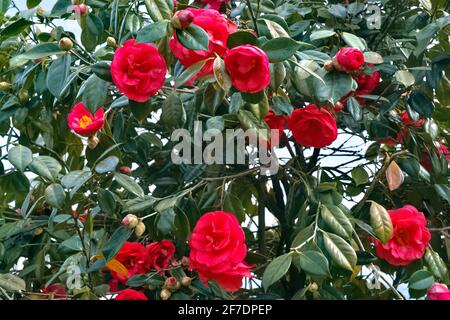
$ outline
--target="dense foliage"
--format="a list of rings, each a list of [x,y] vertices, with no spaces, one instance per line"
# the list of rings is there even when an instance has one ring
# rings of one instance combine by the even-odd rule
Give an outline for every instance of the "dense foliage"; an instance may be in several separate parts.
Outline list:
[[[448,269],[450,258],[450,188],[448,167],[450,135],[450,21],[448,0],[363,1],[203,0],[187,4],[187,0],[57,0],[53,7],[39,7],[41,0],[26,0],[28,10],[19,11],[14,0],[0,0],[0,299],[109,299],[119,292],[117,299],[382,299],[425,298],[450,299],[445,284],[450,284]],[[279,154],[279,170],[266,176],[263,164],[173,163],[170,156],[177,141],[171,140],[172,131],[183,128],[195,135],[197,120],[207,129],[251,129]],[[266,135],[268,127],[281,134],[279,144]],[[69,20],[78,24],[81,33],[66,27]],[[202,151],[212,142],[202,141]]]

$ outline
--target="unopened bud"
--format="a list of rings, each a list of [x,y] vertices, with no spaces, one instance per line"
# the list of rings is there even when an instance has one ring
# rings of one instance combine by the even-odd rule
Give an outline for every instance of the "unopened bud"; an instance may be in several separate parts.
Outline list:
[[[116,39],[114,37],[110,36],[108,38],[107,36],[106,42],[109,47],[115,48],[117,45]]]
[[[29,99],[29,95],[27,90],[20,90],[18,94],[19,101],[22,103],[24,103],[28,101]]]
[[[191,285],[192,281],[193,280],[189,277],[186,276],[181,279],[181,284],[185,287],[189,287]]]
[[[194,16],[192,12],[187,10],[180,10],[182,11],[177,11],[171,20],[171,26],[175,29],[182,30],[187,28],[192,22],[194,18]]]
[[[343,110],[344,108],[344,104],[342,102],[338,101],[335,105],[334,107],[334,111],[337,113]]]
[[[36,10],[37,15],[42,16],[46,15],[45,14],[45,9],[39,6]]]
[[[3,81],[1,82],[0,83],[0,90],[5,91],[3,90],[8,90],[12,88],[12,84],[4,81]]]
[[[170,277],[166,279],[164,286],[167,290],[168,289],[172,291],[175,291],[179,289],[181,285],[177,280],[175,277]]]
[[[315,283],[311,283],[308,289],[309,291],[313,293],[316,292],[317,292],[318,288],[318,287],[317,283],[313,282]]]
[[[131,168],[127,166],[122,166],[119,168],[119,172],[123,174],[130,175],[131,175]]]
[[[81,16],[86,14],[88,11],[88,6],[83,3],[81,3],[81,4],[73,6],[73,12],[76,14]]]
[[[64,37],[60,39],[59,44],[60,49],[64,50],[65,51],[69,51],[73,48],[73,44],[72,40],[67,37]]]
[[[165,289],[163,289],[160,294],[161,299],[164,300],[168,300],[171,296],[171,292],[169,290]]]
[[[338,63],[336,56],[334,58],[333,56],[333,61],[332,61],[334,69],[339,72],[345,72],[346,70],[345,68]]]
[[[42,234],[44,230],[42,227],[37,227],[39,228],[35,228],[33,232],[35,233],[33,234],[37,236]]]
[[[329,72],[330,72],[334,70],[334,65],[333,61],[329,60],[327,61],[325,61],[324,65],[324,69]]]
[[[142,236],[144,233],[146,228],[144,223],[141,221],[140,221],[135,228],[135,235],[138,237]]]
[[[95,149],[99,142],[99,140],[95,135],[88,137],[88,147],[91,149]]]
[[[122,225],[129,229],[136,228],[140,221],[138,217],[132,214],[127,214],[123,219],[121,223],[122,223]]]

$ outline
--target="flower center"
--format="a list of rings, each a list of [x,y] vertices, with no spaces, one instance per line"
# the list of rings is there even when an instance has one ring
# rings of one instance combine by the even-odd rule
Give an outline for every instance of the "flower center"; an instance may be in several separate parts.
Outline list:
[[[86,128],[92,121],[92,118],[88,116],[84,115],[83,115],[80,120],[79,122],[79,126],[82,128]]]

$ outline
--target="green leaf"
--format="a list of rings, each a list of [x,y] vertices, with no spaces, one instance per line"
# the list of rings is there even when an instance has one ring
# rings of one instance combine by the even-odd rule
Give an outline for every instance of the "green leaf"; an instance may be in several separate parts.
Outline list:
[[[46,84],[49,91],[54,96],[59,100],[61,100],[63,92],[64,86],[65,88],[70,73],[71,57],[69,54],[65,54],[58,58],[57,60],[53,61],[48,70],[46,80]]]
[[[6,291],[12,291],[10,292],[21,291],[25,291],[26,289],[26,284],[24,280],[17,276],[9,273],[7,274],[0,274],[0,287]]]
[[[371,201],[370,214],[370,219],[371,225],[378,239],[383,243],[385,243],[390,240],[393,234],[393,226],[388,211],[382,206],[374,201]]]
[[[370,51],[364,53],[365,63],[376,64],[380,64],[384,62],[383,58],[379,53]]]
[[[25,29],[34,24],[34,22],[22,18],[10,24],[0,31],[0,37],[4,38],[8,38],[14,36],[16,36],[23,32]]]
[[[115,180],[124,188],[128,191],[134,194],[139,197],[144,197],[144,192],[137,182],[132,178],[127,175],[116,172],[114,175]]]
[[[205,64],[209,59],[205,59],[195,63],[190,66],[183,71],[175,80],[175,86],[178,87],[182,86],[184,84],[190,80],[202,69]]]
[[[332,234],[328,233],[324,233],[324,244],[325,248],[330,255],[334,263],[338,266],[352,272],[356,265],[357,259],[356,253],[352,246],[339,236]]]
[[[172,0],[144,0],[144,2],[147,12],[150,16],[152,20],[156,22],[164,20],[170,20],[173,14],[174,10],[174,6]]]
[[[182,127],[182,126],[186,120],[186,113],[180,98],[176,93],[171,93],[167,98],[162,108],[161,119],[162,123],[170,130],[176,129]]]
[[[411,86],[415,83],[415,79],[412,73],[406,70],[398,70],[394,75],[394,77],[395,79],[406,87],[410,87]]]
[[[169,21],[167,20],[163,20],[145,26],[137,33],[136,40],[139,43],[145,42],[148,43],[153,43],[156,41],[160,40],[166,33],[167,28]]]
[[[63,208],[66,196],[65,192],[62,186],[59,184],[54,183],[54,184],[49,185],[45,190],[45,199],[46,203],[56,208],[61,209]]]
[[[262,284],[266,292],[270,286],[282,278],[286,274],[289,269],[292,262],[292,254],[288,253],[277,257],[267,266],[264,272],[262,279]]]
[[[25,64],[28,60],[37,59],[52,55],[63,53],[59,47],[58,43],[42,43],[44,44],[39,44],[35,46],[27,51],[23,53],[13,57],[10,60],[10,66],[19,66]]]
[[[72,1],[70,0],[58,0],[51,10],[51,15],[54,16],[61,16],[68,12],[68,8],[72,5]]]
[[[450,187],[446,185],[440,184],[435,184],[434,187],[438,195],[440,196],[450,204]]]
[[[2,15],[6,13],[6,12],[9,8],[11,3],[11,0],[0,0],[0,14],[2,14]]]
[[[365,51],[367,47],[365,40],[353,34],[345,32],[342,33],[342,38],[347,45],[351,47],[357,48],[362,51]]]
[[[90,66],[92,72],[93,72],[101,79],[110,82],[112,82],[112,78],[111,74],[110,65],[108,62],[104,61],[100,61]]]
[[[207,32],[200,27],[194,24],[190,24],[188,27],[182,30],[176,30],[176,36],[178,40],[185,48],[193,50],[208,50],[209,38]]]
[[[107,92],[108,84],[107,82],[101,79],[96,75],[92,74],[85,82],[80,90],[82,93],[82,101],[85,107],[93,114],[101,107],[105,100],[107,96]]]
[[[48,156],[39,156],[34,158],[29,167],[32,172],[49,180],[54,181],[57,179],[58,175],[62,168],[59,162],[53,158]]]
[[[96,165],[95,170],[97,173],[102,174],[113,171],[115,170],[119,162],[119,158],[115,156],[110,156],[101,161]]]
[[[102,249],[102,252],[104,256],[106,261],[108,261],[112,259],[119,251],[123,245],[128,239],[133,231],[133,229],[128,229],[123,226],[119,226],[114,232],[107,242],[105,244]]]
[[[408,288],[414,290],[425,290],[429,288],[434,282],[434,276],[429,271],[425,270],[419,270],[412,274],[411,276],[408,283]]]
[[[129,103],[130,109],[134,117],[140,122],[144,121],[148,116],[154,109],[151,98],[145,102],[137,102],[129,99]]]
[[[108,214],[114,214],[116,207],[116,201],[111,191],[105,190],[101,190],[98,195],[98,201],[99,205],[102,210],[103,211]]]
[[[257,43],[257,39],[255,35],[249,32],[245,31],[237,31],[237,32],[230,34],[227,41],[227,46],[229,49],[242,45],[247,44],[256,45]]]
[[[159,231],[164,235],[168,234],[172,231],[174,227],[175,217],[176,215],[173,207],[169,207],[159,211],[159,212],[157,224],[156,226]]]
[[[337,72],[331,72],[325,74],[323,78],[325,85],[318,80],[314,79],[314,95],[321,101],[329,101],[334,104],[338,102],[341,98],[348,94],[352,90],[354,81],[351,75],[345,73]]]
[[[444,282],[448,283],[449,277],[448,271],[447,267],[445,263],[438,253],[434,251],[430,248],[427,248],[424,257],[428,267],[435,277],[443,281]]]
[[[311,41],[314,41],[322,39],[328,38],[335,35],[337,33],[333,30],[321,30],[311,33],[310,38]]]
[[[31,163],[33,159],[32,157],[32,153],[30,149],[26,147],[21,145],[18,145],[8,150],[8,159],[12,165],[20,171],[23,172],[27,166]]]
[[[227,93],[230,89],[232,85],[232,81],[225,67],[225,65],[224,60],[220,57],[216,57],[213,64],[213,72],[216,80],[219,85],[222,89],[223,91]]]
[[[321,217],[330,228],[337,234],[345,238],[351,238],[353,231],[353,227],[349,219],[338,207],[330,205],[321,205]]]
[[[144,198],[138,198],[130,200],[126,203],[127,210],[130,212],[138,212],[146,210],[154,205],[157,200],[157,199],[151,196],[144,196]]]
[[[355,183],[356,187],[357,186],[363,185],[369,182],[369,176],[365,169],[364,170],[363,166],[357,166],[351,171],[352,179]]]
[[[296,41],[291,38],[287,37],[280,37],[278,38],[272,39],[263,44],[261,48],[267,55],[271,63],[281,62],[288,59],[294,55],[296,51],[300,48],[300,44]]]
[[[29,8],[30,9],[35,7],[41,3],[41,0],[27,0],[27,8]]]
[[[430,117],[433,113],[435,108],[432,100],[426,95],[422,92],[417,90],[415,90],[411,92],[411,93],[408,100],[408,104],[410,107],[421,115],[425,117]]]
[[[351,96],[348,100],[347,103],[347,108],[349,112],[352,116],[355,121],[361,121],[363,118],[363,109],[362,107],[355,97]]]
[[[224,211],[232,213],[238,218],[239,222],[244,222],[245,218],[245,212],[244,208],[240,199],[234,195],[228,192],[227,192],[224,198],[224,202],[223,205]]]
[[[328,261],[325,256],[321,253],[316,251],[303,251],[294,256],[294,260],[297,257],[300,266],[303,271],[308,274],[313,276],[326,277],[330,277],[329,265]]]
[[[84,170],[76,170],[70,172],[61,178],[61,183],[65,188],[70,189],[80,186],[86,182],[92,175],[90,171]]]

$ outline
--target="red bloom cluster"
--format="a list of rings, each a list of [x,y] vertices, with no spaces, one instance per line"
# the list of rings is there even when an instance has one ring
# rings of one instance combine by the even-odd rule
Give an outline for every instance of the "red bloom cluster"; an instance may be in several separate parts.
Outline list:
[[[113,271],[110,272],[113,278],[110,283],[110,291],[117,291],[118,287],[118,283],[126,284],[128,278],[138,274],[145,274],[153,270],[158,271],[169,268],[175,252],[175,248],[172,242],[168,240],[163,240],[160,242],[153,242],[147,245],[146,247],[140,243],[136,242],[125,242],[125,243],[115,257],[128,271],[128,275],[126,276]]]
[[[250,269],[253,267],[248,265],[244,262],[247,252],[247,247],[245,243],[245,235],[237,219],[233,214],[224,212],[208,212],[199,219],[193,231],[189,242],[191,250],[189,259],[190,263],[190,269],[197,271],[201,280],[207,285],[209,279],[216,281],[222,288],[228,291],[237,291],[242,285],[242,281],[243,277],[251,277]]]
[[[94,135],[98,131],[103,128],[104,124],[104,112],[102,108],[98,109],[93,116],[90,112],[89,112],[82,102],[77,103],[71,111],[68,116],[68,125],[73,131],[82,136],[88,137]]]
[[[425,119],[419,119],[418,121],[414,121],[411,119],[406,111],[404,111],[400,116],[402,122],[402,126],[396,136],[397,137],[390,137],[380,140],[380,142],[392,146],[396,144],[401,144],[404,140],[408,138],[408,127],[411,127],[420,128],[424,125],[425,121]]]
[[[166,64],[164,59],[159,53],[156,46],[146,43],[140,43],[136,44],[134,39],[126,41],[123,46],[116,50],[111,66],[111,73],[113,81],[117,88],[130,99],[139,102],[144,102],[154,95],[160,90],[164,83],[167,70]]]
[[[424,151],[421,156],[420,163],[427,171],[432,172],[433,167],[431,157],[429,153],[425,151]],[[450,163],[450,153],[446,146],[443,145],[437,142],[435,142],[436,150],[434,150],[434,152],[437,156],[441,156],[441,155],[445,157],[448,163]]]
[[[114,301],[115,300],[149,300],[145,294],[139,291],[132,289],[126,289],[122,291],[115,297]]]
[[[322,148],[331,144],[337,139],[337,127],[335,119],[331,113],[324,108],[319,108],[315,105],[309,105],[301,109],[295,109],[287,120],[287,128],[292,131],[294,138],[300,145],[317,148]]]
[[[237,31],[237,26],[231,21],[221,15],[218,11],[210,9],[200,9],[188,8],[184,10],[192,11],[194,18],[192,23],[204,29],[209,34],[209,41],[208,50],[193,50],[185,48],[178,40],[175,35],[171,40],[169,44],[171,50],[181,63],[186,68],[200,61],[210,58],[214,58],[216,54],[223,57],[227,50],[227,42],[229,34]],[[213,59],[209,59],[193,79],[213,73]]]
[[[231,0],[199,0],[199,2],[204,4],[206,5],[205,8],[216,10],[219,10],[222,4],[222,3],[226,3],[230,1]]]
[[[399,266],[404,266],[422,257],[431,238],[431,236],[426,226],[427,223],[423,213],[418,211],[414,206],[406,205],[404,207],[394,210],[388,210],[393,226],[393,234],[390,240],[384,244],[374,239],[377,253],[379,257],[386,260],[389,264]]]

